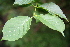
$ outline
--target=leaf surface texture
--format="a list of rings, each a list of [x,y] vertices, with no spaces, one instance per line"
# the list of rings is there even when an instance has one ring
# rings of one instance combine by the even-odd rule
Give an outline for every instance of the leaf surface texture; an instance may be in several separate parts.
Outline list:
[[[33,19],[27,16],[18,16],[13,18],[12,18],[6,22],[3,28],[2,33],[3,31],[3,35],[2,39],[4,40],[13,41],[18,40],[18,39],[23,37],[23,35],[25,35],[30,28],[31,22],[32,20]]]
[[[63,13],[59,6],[52,2],[48,3],[45,3],[39,6],[40,7],[41,7],[46,10],[48,10],[49,13],[53,15],[55,15],[55,14],[62,18],[66,19],[68,21],[65,15],[64,13],[63,15]]]
[[[44,24],[50,28],[54,30],[56,30],[62,33],[63,37],[64,35],[63,31],[65,30],[65,25],[63,21],[58,17],[54,15],[55,16],[53,16],[49,14],[44,14],[46,15],[41,14],[37,16],[35,16],[33,17],[38,19]]]
[[[35,0],[15,0],[14,4],[20,4],[18,5],[28,4],[32,2],[33,1]]]

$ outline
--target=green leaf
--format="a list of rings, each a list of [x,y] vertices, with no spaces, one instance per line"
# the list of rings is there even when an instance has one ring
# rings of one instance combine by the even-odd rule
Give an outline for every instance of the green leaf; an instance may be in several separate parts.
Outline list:
[[[52,2],[48,3],[45,3],[39,6],[40,7],[46,10],[48,10],[49,13],[53,15],[55,15],[55,14],[62,18],[66,19],[68,21],[66,17],[63,13],[59,6]]]
[[[48,14],[42,15],[44,14],[41,14],[37,16],[33,16],[38,19],[44,24],[50,28],[54,30],[56,30],[62,33],[63,37],[64,35],[63,31],[65,30],[65,25],[63,21],[61,19],[54,15],[54,16]]]
[[[22,38],[27,32],[30,28],[31,22],[32,20],[33,19],[27,16],[20,16],[12,18],[6,22],[4,26],[2,31],[3,33],[2,41],[3,40],[14,41],[20,39],[18,38]]]
[[[20,4],[18,5],[28,4],[32,2],[33,1],[35,0],[15,0],[14,4]]]

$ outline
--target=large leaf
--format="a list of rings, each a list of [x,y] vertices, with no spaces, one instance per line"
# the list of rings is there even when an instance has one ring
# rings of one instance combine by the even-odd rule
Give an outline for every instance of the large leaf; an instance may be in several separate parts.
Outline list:
[[[32,2],[33,1],[35,0],[15,0],[14,4],[20,4],[18,5],[28,4]]]
[[[35,16],[33,17],[38,19],[44,24],[50,28],[54,30],[56,30],[62,33],[63,37],[64,35],[63,31],[65,30],[65,25],[63,21],[61,19],[54,15],[54,16],[48,14],[42,15],[44,14],[39,14],[41,15]]]
[[[59,6],[52,2],[48,3],[45,3],[39,6],[40,7],[41,7],[46,10],[49,10],[47,11],[53,15],[56,14],[56,15],[60,15],[58,16],[65,19],[68,21],[66,17],[63,13]]]
[[[32,18],[31,18],[27,16],[20,16],[12,18],[6,22],[4,26],[2,31],[3,33],[2,41],[3,40],[13,41],[18,40],[18,39],[23,37],[23,35],[25,35],[30,28]]]

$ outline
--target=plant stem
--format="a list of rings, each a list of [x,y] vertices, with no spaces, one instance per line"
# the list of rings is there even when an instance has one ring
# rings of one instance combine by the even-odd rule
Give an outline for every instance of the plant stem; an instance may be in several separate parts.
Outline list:
[[[36,14],[37,2],[36,5],[32,5],[34,4],[31,5],[35,8],[34,11],[33,16],[38,16]]]

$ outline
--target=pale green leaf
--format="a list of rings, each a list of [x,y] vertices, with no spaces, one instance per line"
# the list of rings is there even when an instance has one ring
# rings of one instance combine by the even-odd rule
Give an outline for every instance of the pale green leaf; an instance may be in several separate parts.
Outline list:
[[[27,16],[20,16],[12,18],[6,22],[4,26],[2,31],[3,33],[2,41],[3,40],[14,41],[20,39],[18,38],[22,38],[27,32],[30,28],[32,18],[31,18]]]
[[[54,16],[48,14],[42,15],[44,14],[41,14],[37,16],[33,16],[38,19],[44,24],[50,28],[54,30],[56,30],[62,33],[63,37],[64,35],[63,31],[65,30],[65,25],[63,21],[61,19],[54,15]]]
[[[35,0],[15,0],[14,4],[20,4],[18,5],[28,4],[32,2],[33,1]]]
[[[48,3],[45,3],[39,6],[40,7],[41,7],[46,10],[49,10],[47,11],[53,15],[55,14],[62,18],[66,19],[68,21],[65,15],[64,13],[63,15],[63,13],[59,6],[52,2]]]

